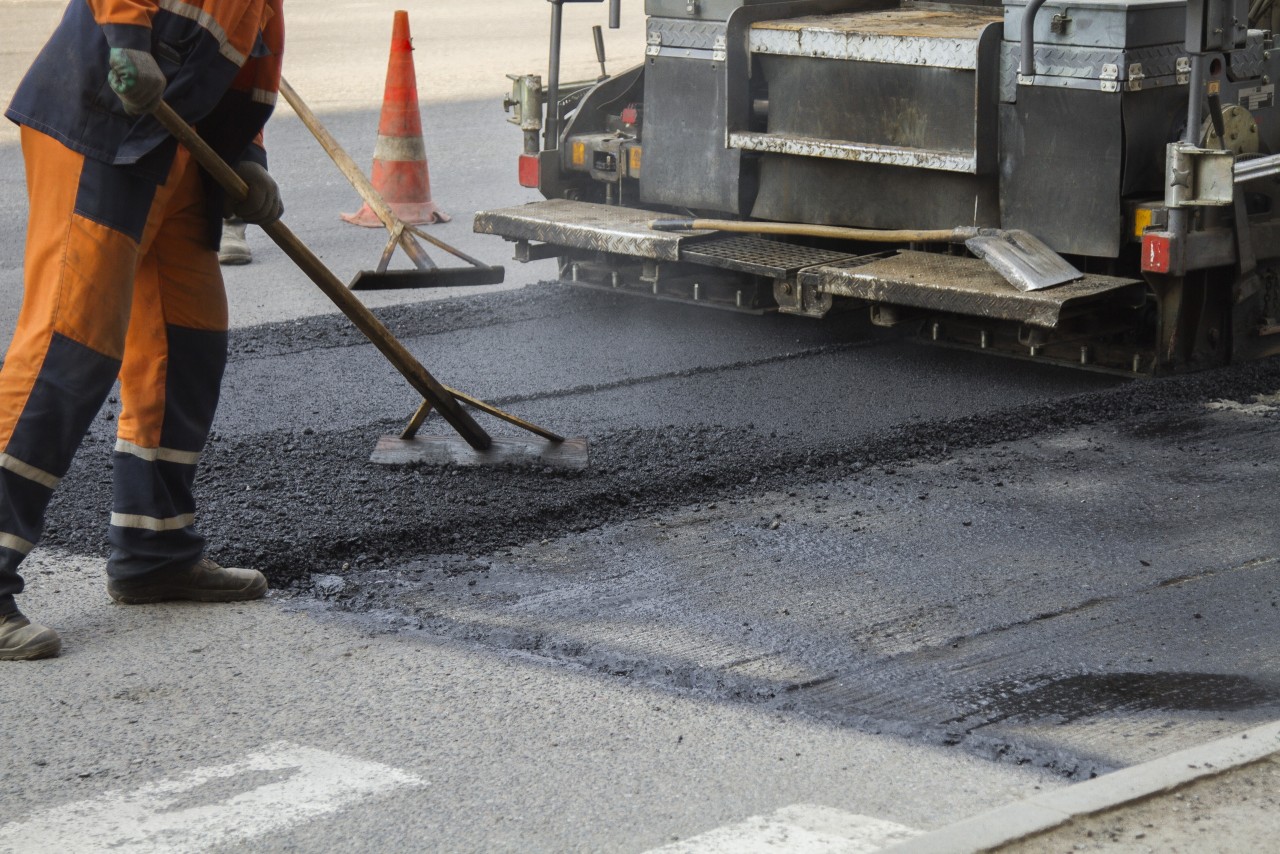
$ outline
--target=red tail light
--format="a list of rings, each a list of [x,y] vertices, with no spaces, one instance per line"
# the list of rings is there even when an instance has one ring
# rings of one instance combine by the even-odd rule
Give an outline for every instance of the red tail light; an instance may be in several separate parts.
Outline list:
[[[522,154],[519,159],[519,182],[521,186],[528,188],[538,188],[540,183],[539,157],[536,155]]]
[[[1142,255],[1142,269],[1147,272],[1164,273],[1170,272],[1171,266],[1171,242],[1167,234],[1157,233],[1148,233],[1143,236]]]

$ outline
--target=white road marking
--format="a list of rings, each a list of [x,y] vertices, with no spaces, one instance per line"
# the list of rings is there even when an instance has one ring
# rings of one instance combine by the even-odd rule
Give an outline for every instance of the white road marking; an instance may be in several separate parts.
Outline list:
[[[820,806],[803,804],[783,808],[768,816],[754,816],[738,824],[724,827],[652,850],[649,854],[817,854],[869,854],[919,835],[923,832],[891,822]]]
[[[329,814],[364,799],[402,787],[427,785],[425,780],[396,768],[279,741],[230,764],[197,769],[184,775],[148,784],[132,791],[108,792],[96,798],[42,810],[24,819],[0,826],[0,852],[60,852],[68,854],[109,850],[116,854],[154,854],[197,851],[216,845],[243,841]]]
[[[1260,416],[1273,413],[1280,409],[1280,393],[1266,395],[1258,395],[1250,403],[1223,399],[1211,401],[1205,404],[1206,408],[1215,411],[1228,411]]]

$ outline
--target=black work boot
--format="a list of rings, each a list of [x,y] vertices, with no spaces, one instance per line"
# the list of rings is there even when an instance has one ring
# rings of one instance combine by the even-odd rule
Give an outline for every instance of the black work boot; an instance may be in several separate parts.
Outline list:
[[[52,629],[32,622],[20,613],[15,612],[7,615],[0,615],[0,660],[32,660],[56,656],[60,652],[61,642],[57,633]]]
[[[147,604],[167,601],[236,602],[262,598],[267,590],[267,581],[261,572],[249,569],[225,568],[205,557],[186,569],[157,573],[151,577],[123,580],[108,580],[108,593],[117,602],[124,604]]]

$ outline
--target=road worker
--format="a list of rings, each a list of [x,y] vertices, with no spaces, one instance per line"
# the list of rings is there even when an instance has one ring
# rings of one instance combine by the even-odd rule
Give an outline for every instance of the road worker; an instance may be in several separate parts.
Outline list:
[[[0,659],[31,659],[57,655],[61,645],[57,632],[23,617],[14,598],[24,588],[17,566],[40,538],[46,506],[92,421],[119,377],[121,408],[113,465],[113,503],[109,527],[108,594],[126,605],[171,600],[240,601],[264,596],[267,579],[255,570],[223,568],[204,556],[205,540],[194,528],[193,477],[214,416],[226,354],[228,317],[217,252],[224,215],[264,225],[282,214],[278,189],[268,174],[259,135],[278,94],[284,35],[281,0],[71,0],[60,23],[19,86],[5,116],[19,125],[30,206],[25,258],[23,306],[0,376]],[[150,114],[162,97],[230,163],[251,188],[247,199],[224,210],[224,195]]]

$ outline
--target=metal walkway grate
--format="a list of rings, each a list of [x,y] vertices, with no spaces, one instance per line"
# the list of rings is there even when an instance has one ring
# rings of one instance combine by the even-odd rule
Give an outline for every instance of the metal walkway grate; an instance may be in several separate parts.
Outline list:
[[[819,265],[829,265],[854,259],[856,255],[802,246],[758,237],[734,235],[690,242],[681,248],[681,260],[777,279],[790,278],[804,268]]]

